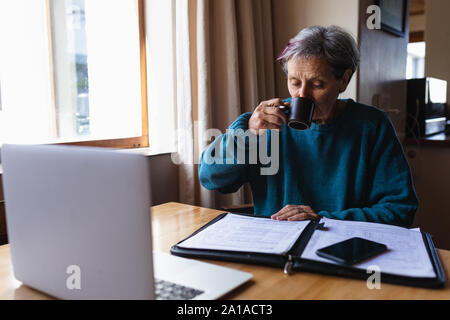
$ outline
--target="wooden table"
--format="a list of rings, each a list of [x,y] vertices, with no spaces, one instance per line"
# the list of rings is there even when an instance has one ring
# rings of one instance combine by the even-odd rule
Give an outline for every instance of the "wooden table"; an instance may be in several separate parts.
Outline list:
[[[448,270],[450,269],[450,251],[444,250],[437,250],[446,273],[447,283],[443,289],[426,289],[382,283],[379,290],[375,289],[371,290],[367,288],[366,281],[303,272],[290,275],[285,275],[281,269],[268,267],[208,260],[205,261],[249,272],[254,275],[253,279],[226,296],[225,299],[363,299],[450,299],[450,291]],[[192,206],[172,202],[152,207],[153,237],[154,241],[153,246],[154,250],[169,252],[171,246],[189,235],[199,227],[218,215],[221,211]],[[0,246],[0,299],[49,299],[49,297],[22,284],[13,277],[11,265],[9,245]]]

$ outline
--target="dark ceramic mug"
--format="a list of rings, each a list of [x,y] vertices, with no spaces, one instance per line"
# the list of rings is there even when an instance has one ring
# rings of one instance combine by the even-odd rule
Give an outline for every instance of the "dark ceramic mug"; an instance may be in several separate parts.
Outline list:
[[[309,128],[311,124],[314,111],[314,102],[307,98],[301,97],[291,98],[290,107],[282,106],[278,107],[283,110],[288,117],[287,124],[290,128],[297,130],[305,130]]]

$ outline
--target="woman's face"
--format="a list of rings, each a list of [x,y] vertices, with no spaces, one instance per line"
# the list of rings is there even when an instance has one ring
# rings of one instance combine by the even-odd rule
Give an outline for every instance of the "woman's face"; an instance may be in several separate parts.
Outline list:
[[[288,89],[292,97],[305,97],[314,101],[315,105],[315,111],[313,117],[313,121],[320,121],[330,115],[331,111],[337,100],[339,93],[345,91],[351,71],[347,70],[341,79],[337,79],[333,73],[331,68],[324,57],[316,56],[318,57],[304,58],[303,57],[289,60],[287,66],[288,75],[287,80]]]

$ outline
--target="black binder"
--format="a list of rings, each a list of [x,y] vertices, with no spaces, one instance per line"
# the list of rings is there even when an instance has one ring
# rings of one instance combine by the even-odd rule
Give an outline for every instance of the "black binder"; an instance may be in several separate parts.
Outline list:
[[[348,266],[322,262],[301,258],[302,253],[315,230],[323,227],[323,223],[311,221],[291,248],[286,254],[276,254],[249,252],[183,248],[178,245],[218,221],[230,213],[223,213],[218,216],[172,247],[170,251],[174,255],[183,257],[211,259],[235,262],[270,266],[273,267],[284,268],[285,273],[306,271],[352,278],[357,278],[367,280],[370,275],[364,270]],[[381,272],[381,282],[428,288],[438,288],[444,286],[446,280],[444,272],[430,234],[421,231],[424,243],[435,272],[436,278],[424,278],[418,277],[402,276]],[[244,216],[259,217],[251,214],[239,214]],[[268,217],[259,216],[263,219]]]

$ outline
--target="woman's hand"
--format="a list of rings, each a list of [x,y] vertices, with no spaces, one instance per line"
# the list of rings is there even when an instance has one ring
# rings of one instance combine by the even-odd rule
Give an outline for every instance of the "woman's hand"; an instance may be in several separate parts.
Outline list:
[[[287,121],[285,113],[279,108],[276,106],[283,105],[288,106],[290,103],[283,103],[280,98],[275,98],[275,99],[264,101],[259,104],[255,109],[252,115],[249,120],[249,130],[254,134],[258,135],[262,133],[261,129],[281,129],[282,124],[285,124]]]
[[[287,220],[291,221],[308,220],[320,220],[321,217],[309,206],[299,205],[287,205],[278,212],[271,216],[271,219],[278,220]]]

